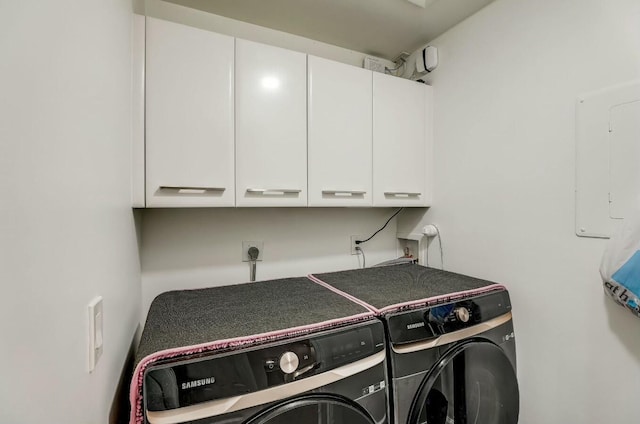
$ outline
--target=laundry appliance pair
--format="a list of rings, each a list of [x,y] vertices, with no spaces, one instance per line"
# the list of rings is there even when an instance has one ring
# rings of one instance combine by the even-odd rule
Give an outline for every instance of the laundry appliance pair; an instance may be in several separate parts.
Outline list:
[[[518,398],[513,331],[508,294],[501,285],[411,264],[406,264],[204,289],[168,292],[156,297],[150,308],[136,358],[136,367],[131,386],[131,424],[387,424],[392,423],[467,424],[516,424],[518,412]]]

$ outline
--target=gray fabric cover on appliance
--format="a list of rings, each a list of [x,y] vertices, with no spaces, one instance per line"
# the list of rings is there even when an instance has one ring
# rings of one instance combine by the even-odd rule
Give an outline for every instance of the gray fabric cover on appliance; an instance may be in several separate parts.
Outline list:
[[[151,304],[136,357],[136,364],[147,355],[167,349],[200,344],[220,340],[246,336],[314,324],[326,321],[348,317],[368,312],[365,308],[305,278],[290,278],[283,279],[202,289],[165,292],[156,297]]]
[[[379,309],[396,304],[485,287],[496,283],[476,278],[414,264],[402,264],[320,274],[312,274],[317,278],[346,293],[351,295]]]

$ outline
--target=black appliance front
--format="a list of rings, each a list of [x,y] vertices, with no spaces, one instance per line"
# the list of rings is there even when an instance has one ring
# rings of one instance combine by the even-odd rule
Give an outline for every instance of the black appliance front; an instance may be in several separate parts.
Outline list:
[[[519,393],[516,372],[515,341],[508,293],[504,291],[460,302],[437,306],[433,308],[396,314],[387,318],[392,343],[390,352],[393,406],[397,424],[517,424],[519,411]]]
[[[210,424],[273,424],[288,423],[311,424],[387,424],[387,402],[384,329],[381,322],[373,320],[368,322],[278,342],[216,355],[206,355],[157,364],[146,370],[143,387],[143,399],[146,423],[179,424],[185,423]]]
[[[375,423],[369,411],[353,400],[337,395],[325,393],[317,393],[296,397],[267,408],[245,422],[245,424],[289,424],[294,423],[359,424],[371,424]]]

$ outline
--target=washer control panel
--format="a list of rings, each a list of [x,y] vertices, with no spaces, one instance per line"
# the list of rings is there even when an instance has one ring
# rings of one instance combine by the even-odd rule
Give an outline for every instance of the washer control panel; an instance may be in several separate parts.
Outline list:
[[[163,363],[156,364],[148,369],[145,375],[143,387],[145,407],[147,411],[161,411],[189,406],[218,399],[241,395],[292,382],[331,370],[367,357],[385,349],[383,322],[376,320],[369,322],[273,343],[253,346],[249,349],[212,354],[198,354],[176,361],[170,359]]]
[[[274,384],[291,380],[289,377],[297,378],[310,371],[316,366],[317,362],[316,353],[315,349],[310,341],[306,340],[300,342],[273,347],[250,353],[251,357],[259,355],[264,369],[267,374],[267,378],[270,383]]]
[[[511,311],[511,304],[507,290],[502,290],[483,295],[450,303],[398,313],[388,317],[389,330],[391,341],[395,344],[405,344],[434,338],[444,334],[463,329],[486,321],[495,318]]]

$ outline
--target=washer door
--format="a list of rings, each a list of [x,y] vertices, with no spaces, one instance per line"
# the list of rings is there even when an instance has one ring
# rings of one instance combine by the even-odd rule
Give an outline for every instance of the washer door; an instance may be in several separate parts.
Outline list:
[[[243,424],[289,424],[293,423],[300,424],[375,424],[375,422],[366,410],[357,403],[342,396],[330,394],[310,394],[291,399],[271,406],[248,420]]]
[[[409,412],[408,424],[517,424],[519,411],[519,393],[517,379],[514,368],[502,349],[497,345],[485,339],[473,338],[457,344],[448,349],[422,380]]]

